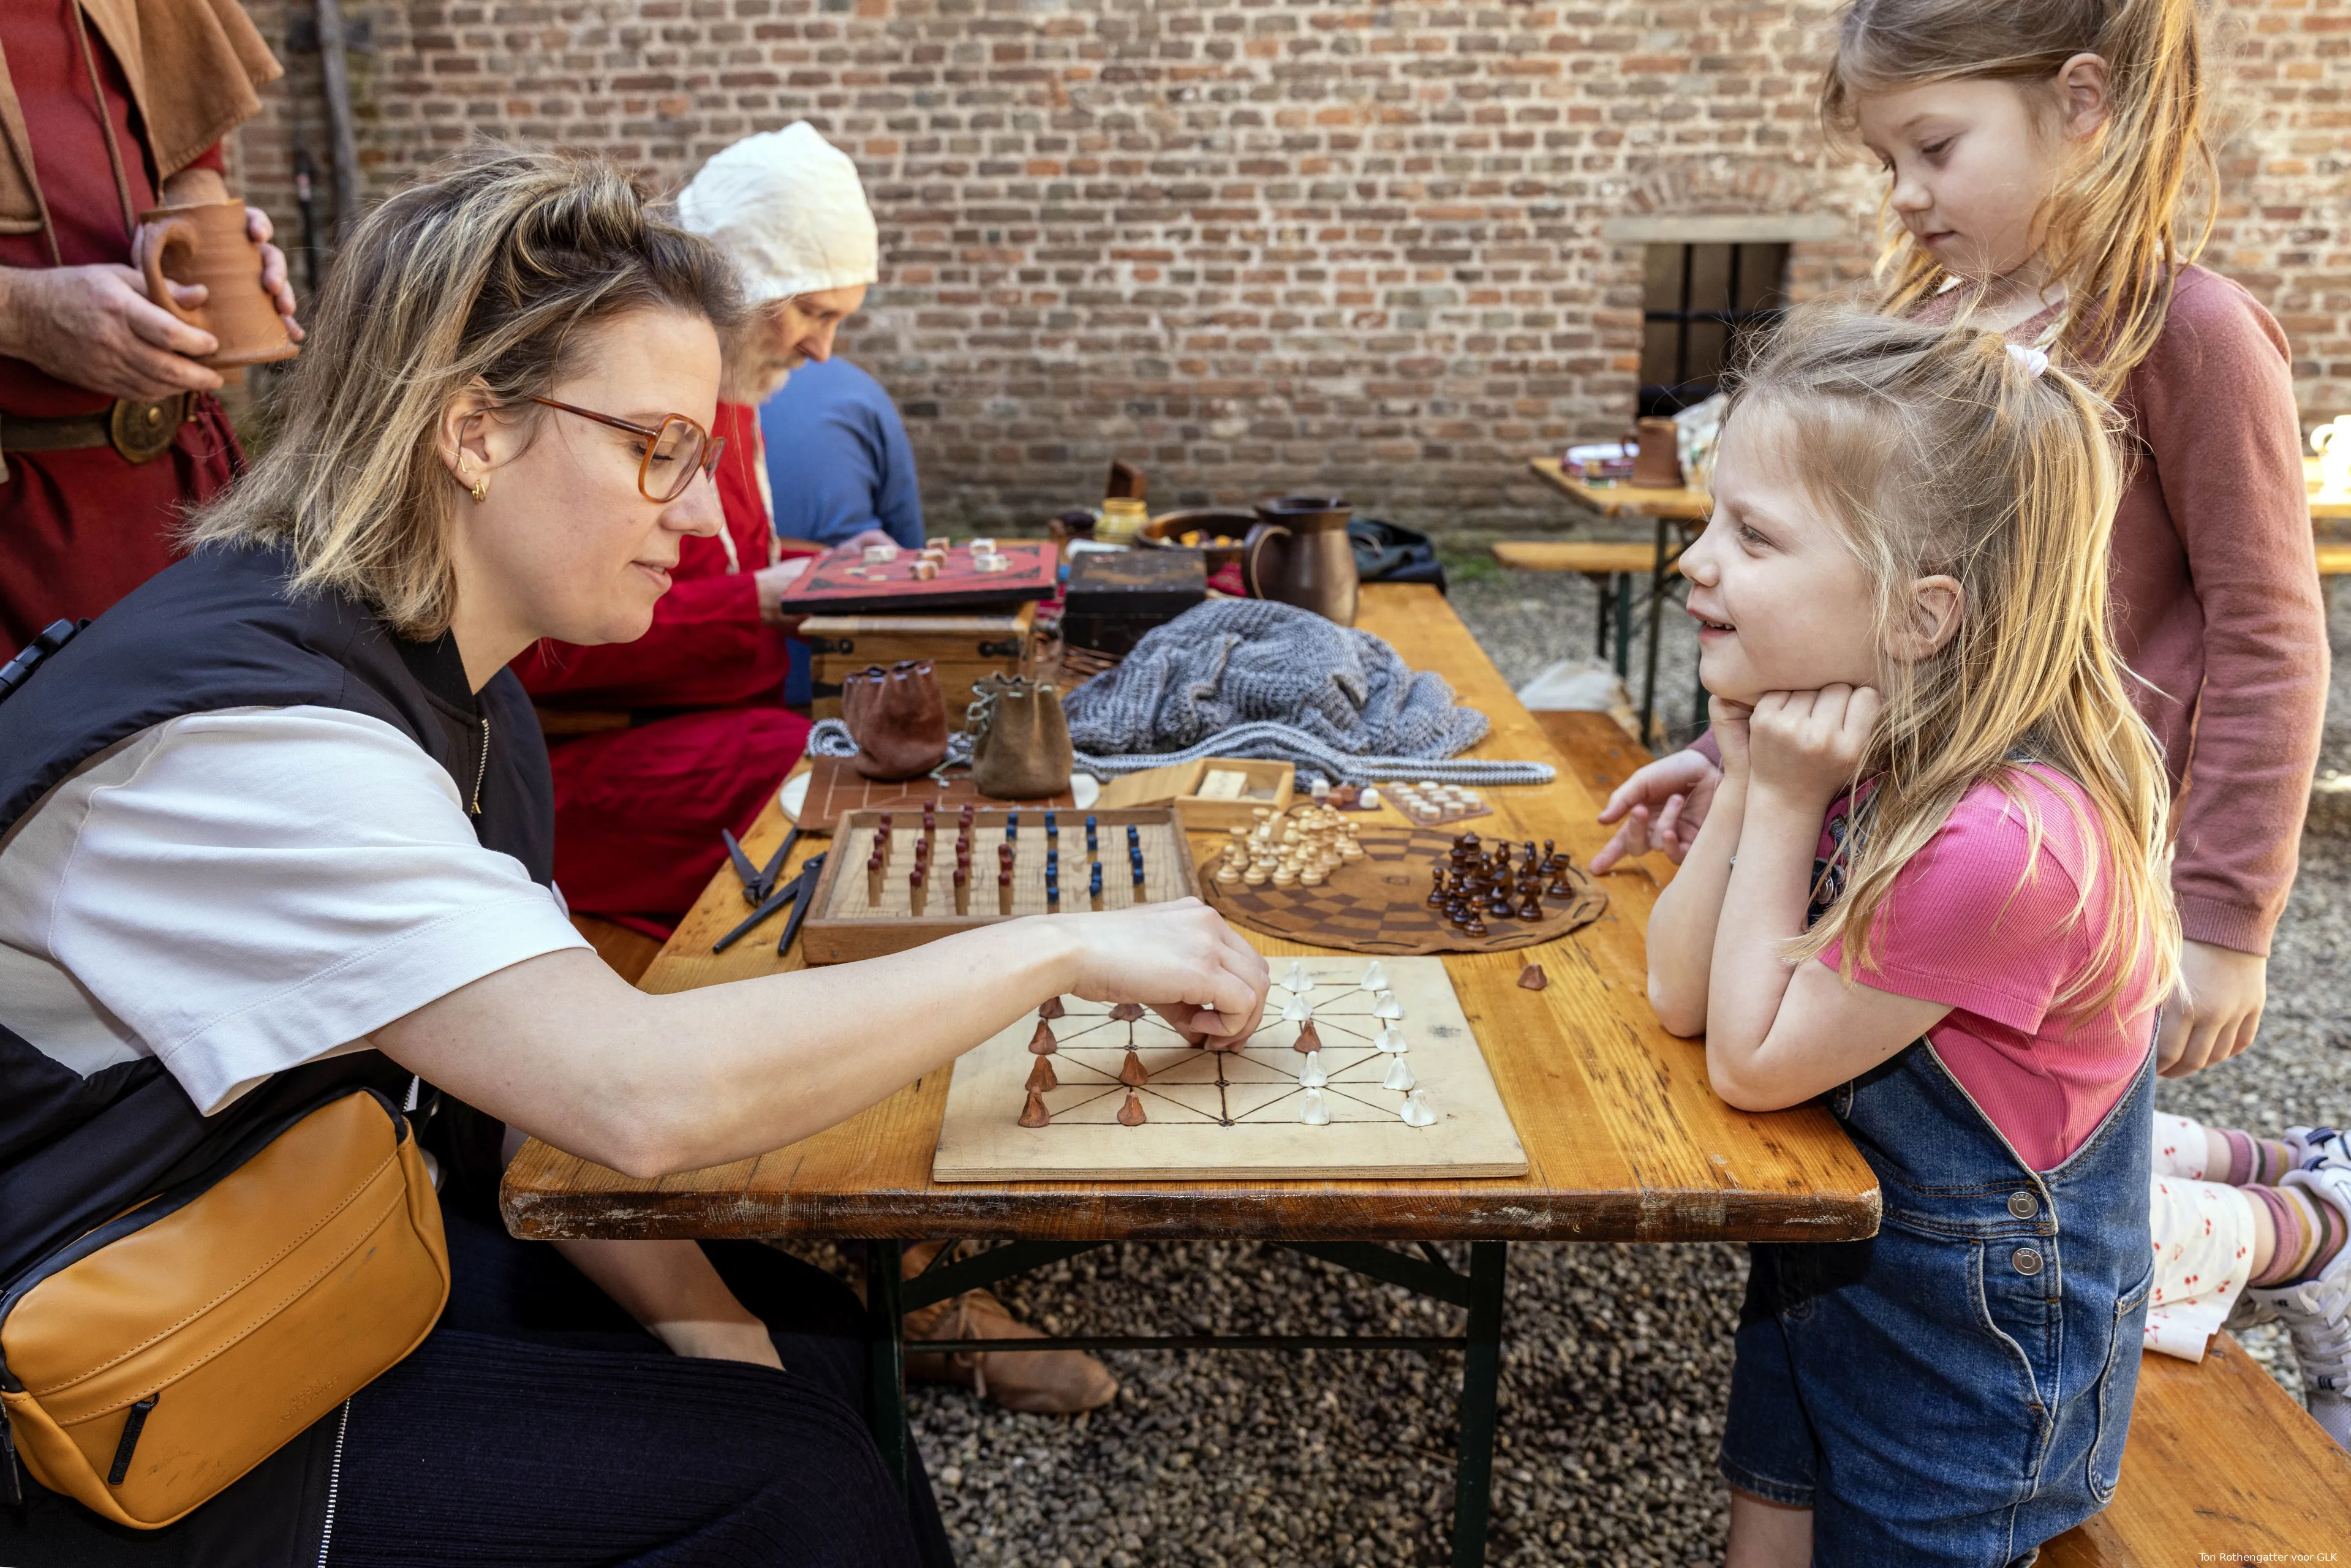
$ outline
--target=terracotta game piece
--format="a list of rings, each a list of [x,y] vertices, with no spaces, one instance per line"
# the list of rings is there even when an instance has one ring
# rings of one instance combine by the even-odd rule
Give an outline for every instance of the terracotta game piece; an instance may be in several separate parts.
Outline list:
[[[1522,968],[1517,983],[1522,988],[1540,991],[1545,988],[1548,983],[1547,973],[1539,963],[1529,962]]]
[[[1121,1124],[1131,1128],[1144,1124],[1147,1119],[1138,1094],[1130,1087],[1124,1104],[1118,1113],[1117,1119]]]
[[[1119,1074],[1119,1082],[1132,1087],[1138,1087],[1149,1082],[1149,1075],[1135,1051],[1130,1048]]]
[[[1053,1054],[1057,1049],[1056,1039],[1049,1024],[1040,1018],[1031,1037],[1029,1047],[1029,1051],[1036,1055],[1042,1056]]]
[[[1114,1020],[1130,1022],[1140,1019],[1144,1016],[1146,1010],[1143,1004],[1133,1002],[1123,1002],[1113,1007],[1109,1016]]]
[[[1019,1125],[1025,1128],[1042,1128],[1049,1124],[1050,1118],[1041,1094],[1032,1090],[1028,1095],[1025,1107],[1019,1120]]]
[[[1024,1087],[1032,1093],[1053,1091],[1059,1087],[1059,1080],[1049,1058],[1040,1056],[1035,1059]]]
[[[1303,1053],[1319,1051],[1322,1048],[1322,1041],[1314,1022],[1311,1019],[1299,1025],[1299,1032],[1292,1047],[1293,1051]]]
[[[1061,998],[1057,995],[1047,999],[1038,1009],[1038,1015],[1040,1019],[1057,1019],[1065,1016],[1065,1007]]]

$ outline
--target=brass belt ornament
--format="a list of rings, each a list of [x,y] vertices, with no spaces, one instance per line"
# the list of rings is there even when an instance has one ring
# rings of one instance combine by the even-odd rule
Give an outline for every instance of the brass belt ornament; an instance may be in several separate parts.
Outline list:
[[[184,397],[176,396],[159,402],[118,401],[113,406],[108,430],[111,444],[127,462],[141,465],[160,455],[171,446],[184,414]]]

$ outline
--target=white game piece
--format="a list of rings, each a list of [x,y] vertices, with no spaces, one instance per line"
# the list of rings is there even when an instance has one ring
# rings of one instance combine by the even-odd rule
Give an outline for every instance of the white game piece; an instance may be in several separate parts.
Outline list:
[[[1416,1088],[1408,1093],[1400,1110],[1400,1117],[1408,1126],[1424,1127],[1433,1124],[1438,1118],[1437,1113],[1428,1102],[1425,1091]]]
[[[974,570],[983,573],[1002,572],[1008,569],[1008,561],[1003,555],[992,553],[985,554],[975,553],[971,559]]]
[[[1409,1091],[1415,1088],[1416,1081],[1408,1064],[1401,1055],[1393,1059],[1383,1082],[1383,1088],[1394,1091]]]
[[[1376,810],[1382,805],[1380,790],[1375,787],[1366,785],[1359,793],[1359,804],[1366,810]]]
[[[1375,1050],[1384,1053],[1401,1055],[1409,1050],[1405,1038],[1391,1025],[1383,1029],[1373,1041]]]
[[[1360,990],[1375,993],[1388,989],[1390,983],[1380,962],[1374,958],[1368,966],[1358,983]]]
[[[1280,983],[1283,988],[1296,994],[1302,994],[1314,988],[1315,982],[1306,971],[1301,960],[1293,960]]]
[[[895,544],[869,545],[862,549],[862,560],[868,564],[879,564],[894,560],[899,552]]]
[[[1281,1016],[1282,1021],[1294,1024],[1307,1022],[1313,1017],[1311,1006],[1303,996],[1293,994],[1283,1006]]]
[[[1327,1125],[1331,1120],[1331,1113],[1324,1096],[1320,1089],[1307,1088],[1301,1094],[1298,1119],[1301,1124],[1311,1125]]]
[[[1320,1063],[1319,1051],[1311,1051],[1306,1054],[1304,1064],[1300,1072],[1298,1080],[1302,1088],[1318,1089],[1329,1083],[1329,1076]]]
[[[1399,1020],[1405,1016],[1401,1005],[1391,989],[1384,989],[1380,992],[1373,1010],[1373,1017],[1387,1020]]]
[[[968,541],[966,548],[974,554],[991,554],[996,551],[997,542],[994,537],[974,537]]]

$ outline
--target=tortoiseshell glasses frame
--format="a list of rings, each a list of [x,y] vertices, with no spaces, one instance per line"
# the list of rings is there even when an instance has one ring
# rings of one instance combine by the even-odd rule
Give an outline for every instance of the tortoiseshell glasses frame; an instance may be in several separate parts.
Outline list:
[[[681,497],[690,486],[696,472],[713,478],[726,444],[724,438],[714,438],[699,422],[680,413],[666,413],[655,428],[544,397],[532,397],[534,402],[647,438],[638,474],[638,486],[642,495],[655,504],[666,504]],[[676,464],[674,481],[664,495],[651,484],[655,459]]]

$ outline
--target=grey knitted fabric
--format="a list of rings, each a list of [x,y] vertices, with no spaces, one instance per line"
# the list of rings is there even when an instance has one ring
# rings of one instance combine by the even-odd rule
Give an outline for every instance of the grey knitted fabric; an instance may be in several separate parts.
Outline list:
[[[1222,600],[1207,602],[1149,632],[1117,667],[1075,689],[1063,701],[1074,747],[1102,756],[1176,752],[1236,727],[1270,721],[1300,730],[1338,753],[1438,759],[1453,756],[1481,740],[1489,726],[1484,715],[1455,705],[1449,685],[1437,674],[1412,671],[1384,641],[1292,606],[1259,600]]]

